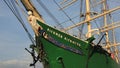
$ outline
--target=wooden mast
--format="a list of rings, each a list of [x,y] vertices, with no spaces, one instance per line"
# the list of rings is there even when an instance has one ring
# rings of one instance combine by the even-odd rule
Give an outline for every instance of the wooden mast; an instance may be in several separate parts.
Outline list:
[[[110,44],[109,39],[108,30],[104,33],[106,33],[106,46],[108,47],[107,50],[110,54]],[[106,0],[103,0],[103,12],[104,14],[107,10],[106,5]],[[104,17],[104,26],[106,27],[108,25],[107,22],[107,15],[102,16]]]
[[[90,1],[88,0],[86,0],[86,20],[90,20]],[[88,37],[87,35],[88,38],[91,37],[91,25],[90,21],[87,22],[88,32]]]
[[[120,5],[119,7],[117,7],[108,11],[105,12],[97,15],[93,17],[88,20],[83,21],[76,24],[68,27],[63,30],[66,31],[76,27],[88,22],[89,21],[91,21],[95,19],[105,15],[106,14],[108,14],[112,12],[120,9]]]
[[[106,44],[107,48],[106,48],[109,53],[111,53],[110,46],[111,48],[111,45],[109,41],[109,39],[108,30],[105,31],[106,35]],[[114,52],[116,62],[119,63],[118,56],[117,58],[118,54],[117,51],[118,53],[118,51],[116,46],[114,45],[116,44],[115,37],[113,37],[113,44],[112,44],[115,48],[115,54]],[[106,2],[106,0],[103,0],[103,13],[107,11]],[[107,22],[107,15],[104,15],[104,26],[106,27],[108,25]],[[114,29],[112,29],[113,33],[114,36]],[[111,27],[113,27],[112,25]],[[112,24],[113,24],[113,23],[112,22]]]
[[[31,0],[21,0],[22,3],[27,11],[32,10],[33,12],[33,16],[37,17],[43,24],[44,22],[44,21],[42,17],[38,12],[35,7],[34,7],[30,1]]]

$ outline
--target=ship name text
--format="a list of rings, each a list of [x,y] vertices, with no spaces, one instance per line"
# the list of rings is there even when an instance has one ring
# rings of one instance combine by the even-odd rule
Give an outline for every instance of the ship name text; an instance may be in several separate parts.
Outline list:
[[[62,34],[55,31],[49,28],[47,28],[47,31],[52,34],[66,41],[78,46],[81,46],[80,43],[75,41],[71,39],[66,36],[62,35]]]

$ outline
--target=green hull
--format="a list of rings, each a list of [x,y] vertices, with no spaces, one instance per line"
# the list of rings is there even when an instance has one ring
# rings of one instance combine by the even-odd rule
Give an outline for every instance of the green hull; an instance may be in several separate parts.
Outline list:
[[[57,30],[49,26],[38,21],[37,22],[43,29],[46,35],[51,37],[52,38],[52,42],[50,39],[46,38],[42,35],[38,36],[37,39],[37,43],[38,49],[41,48],[43,51],[45,53],[40,54],[42,55],[41,57],[44,67],[45,68],[120,68],[117,63],[113,60],[107,52],[103,49],[102,48],[96,49],[90,44],[93,40],[93,38],[88,39],[90,40],[84,41],[80,40],[67,34]],[[41,51],[37,50],[38,53],[41,53],[39,52]],[[42,49],[41,47],[40,45],[39,47],[40,43],[42,46]],[[43,33],[42,31],[41,33]]]

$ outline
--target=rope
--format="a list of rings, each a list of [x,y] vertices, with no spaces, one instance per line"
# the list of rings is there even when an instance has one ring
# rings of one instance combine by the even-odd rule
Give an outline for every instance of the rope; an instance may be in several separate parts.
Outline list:
[[[80,0],[80,16],[79,14],[80,18],[79,18],[81,22],[82,19],[81,15],[84,13],[81,12],[83,12],[82,8],[83,10],[83,0]],[[79,36],[80,34],[79,38],[82,38],[82,34],[84,36],[86,35],[84,34],[83,33],[84,24],[82,24],[80,29],[80,33]],[[86,16],[85,16],[83,20],[85,20]]]
[[[68,18],[71,22],[75,25],[74,21],[70,18],[68,14],[63,10],[61,10]],[[61,9],[62,9],[56,1],[57,0],[53,0],[56,5]]]
[[[17,8],[16,4],[18,4],[18,6],[20,5],[18,3],[17,1],[16,2],[14,0],[11,0],[11,1],[10,0],[7,2],[6,0],[3,1],[5,2],[12,12],[15,15],[18,20],[23,27],[26,32],[33,45],[35,46],[35,42],[33,38],[27,29],[24,23],[24,22]],[[31,53],[33,58],[33,62],[35,62],[35,51],[33,47]],[[34,68],[35,68],[35,65],[34,65]],[[15,3],[17,3],[15,4]]]
[[[116,52],[116,50],[119,51],[117,47],[118,46],[114,46],[114,49],[112,48],[110,48],[114,50],[114,52],[116,61],[119,63],[120,63],[119,55],[120,54]],[[116,36],[114,36],[115,34],[115,30],[113,28],[112,33],[113,37],[112,35],[113,43],[114,45],[116,42]],[[115,23],[113,22],[114,20],[112,16],[111,13],[107,16],[109,16],[112,23]],[[106,5],[108,9],[109,11],[108,1]]]
[[[73,18],[70,18],[68,14],[63,10],[61,10],[66,16],[67,18],[68,16],[69,21],[71,21],[75,26],[75,22],[71,19]],[[53,0],[56,5],[61,9],[61,6],[55,1],[57,0]],[[78,28],[80,27],[75,27],[77,28],[80,33],[81,31],[82,30]],[[83,33],[81,33],[81,34],[82,34]]]
[[[97,23],[96,20],[94,20],[95,24],[96,25],[99,30],[100,28]],[[94,7],[93,6],[93,4],[91,4],[91,5],[93,8],[93,11],[95,11]],[[103,40],[105,41],[106,39],[104,36]],[[104,33],[100,33],[103,35],[104,35]],[[92,3],[91,0],[90,1],[90,3]],[[100,35],[97,36],[100,37]],[[101,8],[102,8],[102,7],[101,6]]]
[[[37,1],[40,5],[47,13],[55,22],[56,23],[61,27],[62,30],[63,28],[63,27],[60,23],[56,18],[49,10],[44,4],[44,2],[43,4],[41,0],[37,0]]]
[[[5,3],[15,16],[23,27],[27,34],[33,45],[34,43],[35,45],[35,42],[33,38],[27,29],[21,16],[17,8],[14,0],[6,0],[8,1],[4,0]]]

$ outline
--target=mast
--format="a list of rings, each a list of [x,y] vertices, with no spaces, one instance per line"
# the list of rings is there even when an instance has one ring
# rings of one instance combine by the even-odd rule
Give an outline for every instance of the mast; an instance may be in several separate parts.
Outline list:
[[[105,15],[106,14],[108,14],[115,11],[120,9],[120,7],[116,7],[116,8],[110,10],[105,12],[106,13],[99,14],[91,18],[89,19],[91,20],[86,20],[78,23],[72,26],[70,26],[63,30],[66,31],[76,27],[81,25],[89,21],[91,21],[95,19]]]
[[[113,44],[112,44],[115,48],[115,54],[114,52],[116,62],[119,63],[118,56],[118,52],[117,48],[115,44],[116,44],[116,40],[114,36],[115,34],[114,35],[114,30],[112,28],[113,36]],[[108,30],[104,33],[106,33],[106,47],[108,48],[106,48],[109,53],[111,53],[110,47],[111,47],[109,40]],[[106,4],[107,6],[106,0],[103,0],[103,13],[107,11],[107,9]],[[104,26],[106,27],[108,25],[107,22],[107,15],[104,15]],[[112,23],[113,25],[113,20]],[[113,27],[112,25],[111,27]]]
[[[90,16],[90,1],[88,0],[86,0],[86,20],[90,20],[91,19]],[[88,38],[91,37],[91,25],[90,21],[87,22],[88,32]]]
[[[44,21],[42,17],[36,9],[32,4],[30,1],[31,0],[21,0],[22,3],[27,11],[32,10],[33,12],[33,16],[37,17],[43,24],[44,22]]]
[[[110,47],[109,40],[108,31],[104,32],[106,33],[106,46],[108,47],[107,50],[110,54]],[[104,14],[107,10],[106,5],[106,0],[103,0],[103,12]],[[104,25],[106,28],[107,24],[107,15],[106,14],[102,17],[104,17]]]

